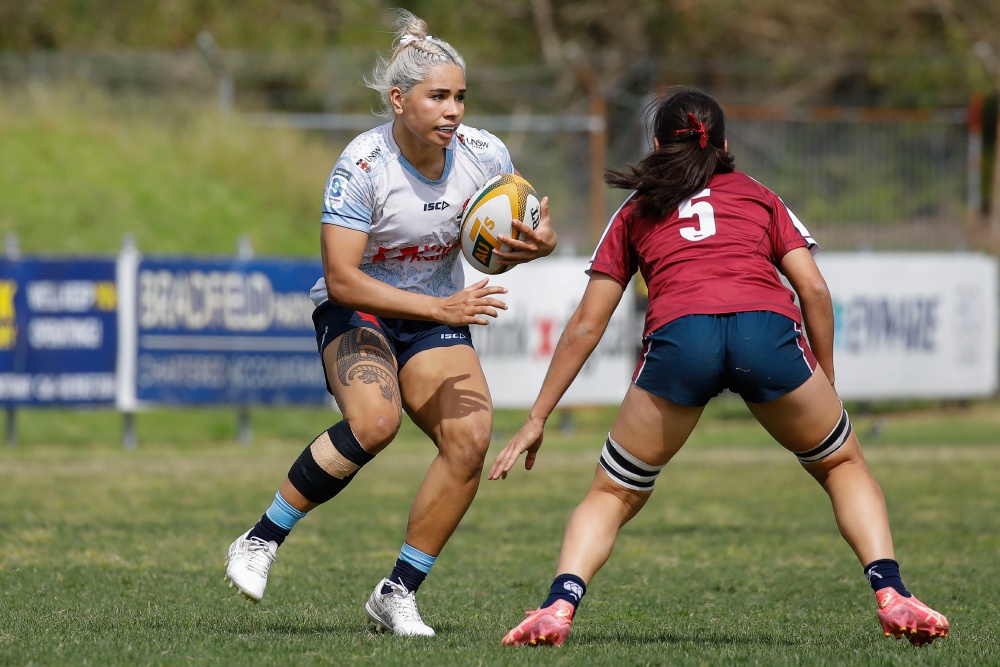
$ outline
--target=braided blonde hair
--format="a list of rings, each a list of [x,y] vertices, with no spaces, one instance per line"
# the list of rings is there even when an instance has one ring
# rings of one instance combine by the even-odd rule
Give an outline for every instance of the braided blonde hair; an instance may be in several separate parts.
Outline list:
[[[395,24],[396,31],[391,54],[387,56],[380,54],[371,75],[365,79],[366,86],[380,93],[381,107],[376,111],[377,115],[388,118],[393,116],[389,95],[391,88],[398,87],[405,96],[416,85],[427,79],[431,69],[439,65],[450,64],[460,67],[464,75],[466,70],[465,61],[455,48],[445,41],[428,34],[428,28],[424,21],[405,9],[398,9]]]

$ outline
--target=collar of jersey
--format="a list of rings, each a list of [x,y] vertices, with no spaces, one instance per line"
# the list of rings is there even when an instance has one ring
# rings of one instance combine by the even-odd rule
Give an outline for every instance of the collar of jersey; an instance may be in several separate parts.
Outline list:
[[[407,159],[402,154],[398,147],[393,142],[400,164],[411,174],[422,182],[429,185],[441,185],[448,177],[452,168],[453,156],[452,144],[448,145],[445,150],[445,163],[442,175],[439,179],[435,180],[428,179],[409,163]]]

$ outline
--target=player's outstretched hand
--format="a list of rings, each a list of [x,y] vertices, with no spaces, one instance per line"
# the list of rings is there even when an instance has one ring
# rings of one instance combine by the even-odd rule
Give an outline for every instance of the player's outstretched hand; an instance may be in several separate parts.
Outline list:
[[[525,470],[531,470],[534,464],[537,452],[541,445],[543,440],[544,422],[530,417],[525,423],[497,456],[490,470],[488,480],[506,479],[507,474],[515,464],[521,453],[527,452],[525,463]]]
[[[499,310],[507,310],[506,304],[491,295],[507,293],[506,287],[488,285],[488,277],[442,300],[439,311],[433,319],[442,323],[455,326],[462,326],[472,324],[487,325],[488,321],[486,317],[497,318]]]
[[[557,244],[557,236],[552,226],[548,209],[548,197],[543,197],[540,203],[540,219],[536,228],[532,229],[531,225],[519,220],[513,220],[512,224],[520,233],[520,239],[516,239],[503,235],[498,235],[498,240],[511,247],[510,251],[502,252],[498,250],[493,251],[494,256],[498,258],[498,265],[513,265],[529,261],[549,255],[555,248]]]

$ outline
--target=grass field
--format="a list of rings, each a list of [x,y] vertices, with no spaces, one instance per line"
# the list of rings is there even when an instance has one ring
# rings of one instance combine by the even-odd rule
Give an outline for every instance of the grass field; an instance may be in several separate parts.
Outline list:
[[[519,470],[504,482],[484,482],[479,496],[418,596],[425,619],[439,631],[435,639],[408,640],[366,632],[362,605],[377,580],[388,573],[402,540],[408,506],[433,451],[409,423],[390,449],[376,459],[344,494],[301,522],[279,553],[263,603],[254,607],[222,583],[224,553],[230,541],[259,517],[304,441],[337,416],[321,409],[254,412],[254,443],[247,447],[235,442],[235,417],[228,411],[159,412],[139,416],[140,446],[123,449],[115,413],[25,412],[18,415],[20,444],[0,448],[0,660],[5,665],[365,665],[1000,665],[1000,446],[996,403],[942,411],[928,409],[855,417],[855,426],[869,441],[866,454],[886,493],[904,578],[915,593],[950,617],[953,635],[922,650],[881,635],[875,617],[874,598],[850,550],[837,534],[826,497],[805,473],[738,410],[723,407],[711,414],[667,470],[646,510],[624,530],[611,561],[591,584],[568,644],[556,650],[499,647],[499,638],[547,592],[566,517],[590,483],[600,442],[613,414],[606,409],[577,413],[572,431],[551,428],[534,472]],[[518,413],[500,413],[490,459],[519,421]]]

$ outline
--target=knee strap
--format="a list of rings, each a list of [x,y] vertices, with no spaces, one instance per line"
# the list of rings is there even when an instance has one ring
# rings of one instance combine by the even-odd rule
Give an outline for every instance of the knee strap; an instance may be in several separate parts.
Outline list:
[[[288,477],[294,487],[304,496],[312,502],[320,504],[330,500],[347,486],[360,468],[373,459],[373,455],[364,450],[346,420],[342,420],[320,435],[302,452],[289,471]]]
[[[852,426],[845,408],[840,419],[828,436],[816,447],[808,451],[795,454],[802,466],[818,462],[832,455],[843,446],[852,431]]]
[[[643,462],[626,451],[616,442],[609,435],[603,448],[598,462],[612,480],[626,488],[638,491],[652,491],[656,478],[664,466],[654,466]]]

